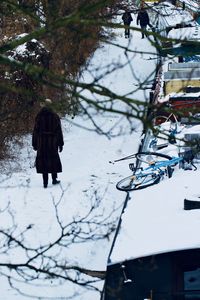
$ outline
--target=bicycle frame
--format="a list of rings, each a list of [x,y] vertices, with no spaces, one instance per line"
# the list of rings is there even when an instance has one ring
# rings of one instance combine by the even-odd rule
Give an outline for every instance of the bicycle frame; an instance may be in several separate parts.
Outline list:
[[[165,161],[159,162],[159,161],[154,163],[153,161],[150,166],[146,168],[145,169],[145,170],[152,169],[154,170],[159,169],[163,167],[173,166],[174,165],[184,160],[183,159],[182,157],[173,157],[173,158],[167,161]]]
[[[137,171],[132,175],[135,176],[140,177],[144,177],[144,176],[152,174],[159,175],[163,170],[160,169],[163,168],[168,168],[166,167],[175,165],[180,162],[183,161],[183,158],[179,157],[173,157],[171,160],[159,162],[159,161],[154,163],[153,161],[150,165],[150,166],[138,172]],[[158,171],[158,174],[156,174],[156,171]]]
[[[147,152],[142,152],[138,153],[135,155],[136,159],[141,160],[144,164],[148,164],[147,168],[142,168],[140,164],[140,168],[135,168],[131,170],[133,170],[133,174],[126,177],[119,181],[116,185],[117,189],[128,192],[129,191],[143,189],[158,183],[163,176],[165,175],[169,178],[171,177],[173,170],[174,169],[170,167],[173,167],[179,163],[180,162],[184,160],[182,157],[171,157],[167,155],[161,153]],[[152,159],[152,161],[144,160],[142,160],[142,158],[137,157],[138,154],[141,155],[156,155],[161,157],[160,160],[156,161]],[[168,159],[166,160],[161,160],[163,159]]]

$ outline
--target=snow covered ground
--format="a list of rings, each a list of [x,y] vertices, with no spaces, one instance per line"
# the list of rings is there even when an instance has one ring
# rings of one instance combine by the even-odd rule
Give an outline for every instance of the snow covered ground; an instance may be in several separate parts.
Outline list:
[[[16,153],[17,160],[5,163],[0,179],[1,203],[1,212],[0,227],[6,231],[12,220],[5,209],[8,204],[16,225],[15,232],[16,236],[22,231],[29,227],[26,236],[27,245],[35,246],[54,241],[59,236],[60,228],[56,220],[55,205],[59,203],[58,210],[60,218],[65,225],[74,219],[85,215],[90,207],[91,201],[95,202],[94,196],[97,195],[101,201],[96,214],[103,213],[104,217],[118,207],[114,213],[113,218],[120,214],[125,194],[116,190],[115,185],[118,180],[129,173],[128,166],[124,164],[112,164],[108,162],[137,151],[140,140],[141,130],[141,124],[135,123],[135,132],[116,137],[110,140],[91,131],[86,131],[70,123],[68,117],[62,119],[65,145],[61,157],[64,172],[58,175],[62,183],[56,187],[49,184],[48,189],[43,189],[41,175],[37,174],[34,168],[34,159],[35,155],[31,147],[31,136],[26,136],[23,149]],[[117,93],[133,95],[133,91],[138,89],[137,79],[143,80],[154,70],[155,60],[149,60],[149,55],[138,54],[130,56],[131,66],[127,64],[103,78],[100,83]],[[76,264],[83,267],[98,270],[105,270],[112,240],[94,242],[90,241],[83,244],[71,245],[60,254],[71,264]],[[110,45],[103,45],[96,52],[89,66],[89,71],[85,71],[82,80],[87,83],[102,70],[106,64],[123,64],[127,59],[124,50]],[[20,287],[25,294],[34,296],[38,299],[45,299],[53,297],[57,299],[66,299],[75,292],[83,292],[83,290],[67,282],[60,286],[38,285],[25,285],[20,282],[15,282],[16,288]],[[140,32],[134,32],[130,40],[125,39],[123,30],[116,30],[116,43],[126,46],[130,43],[130,48],[142,51],[155,51],[147,39],[141,39]],[[9,285],[5,278],[1,276],[1,293],[0,300],[29,300],[28,296],[20,294]],[[25,256],[23,252],[12,249],[5,253],[1,253],[1,262],[24,263]],[[117,121],[117,117],[110,114],[95,117],[99,124],[104,124],[108,127]],[[73,298],[90,300],[99,299],[99,293],[89,292]],[[138,90],[133,96],[145,101],[148,97],[149,90],[144,91]],[[89,121],[76,117],[75,122],[87,127],[92,127]],[[119,126],[126,127],[127,123],[125,119],[120,121]],[[16,171],[10,174],[10,164]],[[8,270],[1,268],[1,272],[8,274]],[[137,25],[134,17],[133,26]],[[104,286],[102,281],[100,287]]]

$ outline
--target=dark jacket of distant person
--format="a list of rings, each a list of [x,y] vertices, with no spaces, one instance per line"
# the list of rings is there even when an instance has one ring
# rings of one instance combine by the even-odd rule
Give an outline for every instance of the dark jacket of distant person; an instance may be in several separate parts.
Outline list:
[[[130,25],[131,21],[133,21],[133,19],[130,12],[127,11],[123,13],[125,14],[122,15],[122,19],[124,23],[124,25]]]
[[[137,25],[140,25],[141,27],[145,27],[150,24],[149,19],[148,13],[145,11],[147,10],[141,9],[138,14],[137,19]]]
[[[60,159],[58,152],[58,148],[61,152],[64,144],[62,131],[61,124],[59,116],[48,107],[43,107],[40,111],[36,117],[35,122],[32,139],[32,144],[33,148],[37,151],[36,162],[36,167],[37,173],[57,173],[62,172],[62,167]]]

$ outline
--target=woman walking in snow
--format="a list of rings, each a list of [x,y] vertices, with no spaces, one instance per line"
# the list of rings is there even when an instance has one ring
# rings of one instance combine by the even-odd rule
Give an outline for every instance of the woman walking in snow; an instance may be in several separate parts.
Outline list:
[[[62,172],[62,166],[58,152],[58,148],[61,153],[64,144],[62,131],[60,119],[59,117],[51,108],[52,101],[50,99],[46,99],[41,110],[37,115],[35,120],[35,124],[32,137],[32,145],[35,151],[37,151],[36,162],[36,169],[37,173],[41,173],[43,176],[43,182],[44,188],[47,188],[48,182],[48,173],[51,173],[52,177],[52,184],[57,184],[61,182],[57,178],[57,173]]]

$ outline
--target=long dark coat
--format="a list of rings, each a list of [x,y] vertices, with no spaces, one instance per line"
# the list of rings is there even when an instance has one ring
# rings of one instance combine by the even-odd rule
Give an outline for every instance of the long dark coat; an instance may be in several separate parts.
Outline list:
[[[41,109],[41,110],[36,117],[34,129],[32,139],[32,145],[35,150],[37,150],[36,163],[36,167],[37,173],[57,173],[62,172],[62,167],[58,152],[58,147],[63,147],[64,144],[62,131],[61,127],[61,123],[58,115],[49,108],[45,107]]]

